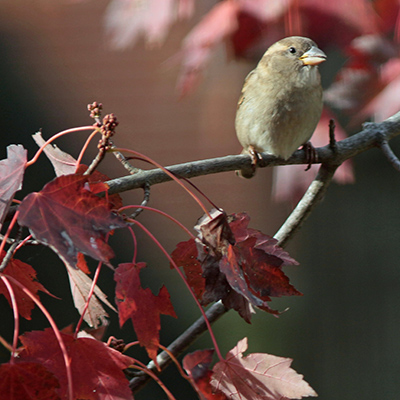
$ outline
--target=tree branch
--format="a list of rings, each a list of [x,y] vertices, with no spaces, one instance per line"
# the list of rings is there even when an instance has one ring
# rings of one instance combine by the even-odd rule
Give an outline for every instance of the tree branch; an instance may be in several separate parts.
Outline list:
[[[400,134],[400,112],[380,123],[366,123],[360,132],[337,143],[334,152],[329,145],[316,149],[317,155],[318,163],[329,165],[339,165],[346,160],[355,156],[369,149],[380,145],[383,140],[389,140]],[[165,167],[178,176],[184,178],[190,178],[245,168],[251,166],[251,157],[247,155],[232,155],[228,156],[196,161]],[[134,175],[125,176],[108,181],[109,189],[109,194],[119,193],[125,191],[143,187],[146,182],[150,186],[172,180],[161,169],[153,169],[151,170],[141,171]],[[259,168],[286,165],[309,164],[303,151],[298,149],[289,160],[283,160],[265,153],[261,153],[262,159],[259,164]]]
[[[318,160],[321,164],[318,174],[307,190],[303,197],[274,237],[278,240],[278,244],[283,247],[291,239],[323,197],[330,183],[337,168],[346,160],[360,153],[377,146],[381,147],[382,141],[387,141],[400,134],[400,112],[380,123],[365,123],[362,131],[350,137],[332,145],[333,140],[332,136],[333,124],[330,122],[330,145],[317,149]],[[190,178],[198,176],[240,169],[250,165],[251,157],[244,155],[237,155],[192,162],[166,167],[180,177]],[[164,172],[158,169],[143,171],[131,176],[119,178],[108,182],[111,194],[141,187],[146,184],[152,185],[172,180]],[[203,333],[207,330],[204,318],[201,317],[195,322],[173,342],[168,346],[168,350],[176,356],[180,354]],[[296,152],[289,160],[285,161],[264,153],[260,167],[283,165],[304,164],[308,162],[302,150]],[[226,308],[221,302],[217,302],[207,310],[206,315],[210,322],[214,322],[227,312]],[[130,387],[133,393],[137,392],[150,378],[146,373],[138,372],[130,381]],[[170,356],[164,351],[157,356],[157,361],[162,371],[171,361]],[[155,365],[152,361],[146,366],[157,373]]]
[[[395,169],[400,172],[400,161],[396,155],[394,153],[390,147],[388,142],[385,138],[380,144],[380,147],[383,153]]]
[[[170,352],[175,355],[179,355],[203,333],[207,330],[207,327],[203,317],[201,317],[196,321],[184,332],[167,347]],[[210,323],[213,323],[229,310],[220,301],[210,306],[206,312],[207,318]],[[143,372],[137,372],[135,377],[131,379],[129,385],[133,394],[139,390],[143,386],[152,378],[149,375]],[[157,356],[157,361],[161,370],[166,369],[164,368],[172,361],[167,352],[163,351]],[[156,366],[152,360],[146,367],[157,373]]]

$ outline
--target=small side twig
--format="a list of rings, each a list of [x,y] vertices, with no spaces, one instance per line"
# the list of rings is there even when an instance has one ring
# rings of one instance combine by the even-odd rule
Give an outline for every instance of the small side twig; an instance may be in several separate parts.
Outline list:
[[[337,151],[337,145],[335,135],[335,129],[336,127],[334,119],[330,119],[329,122],[329,146],[333,153],[336,153]]]
[[[400,161],[396,155],[395,155],[390,146],[388,142],[388,140],[384,139],[380,142],[379,146],[383,153],[390,163],[396,170],[400,172]]]
[[[11,244],[2,260],[1,264],[0,265],[0,272],[4,270],[8,264],[12,257],[16,248],[19,244],[22,234],[22,227],[19,227],[18,231],[15,238],[14,239],[14,243]]]
[[[96,125],[100,130],[102,137],[98,144],[98,153],[95,158],[89,166],[83,175],[89,175],[94,172],[100,163],[104,158],[107,151],[112,147],[111,138],[115,134],[115,130],[119,123],[116,117],[113,113],[105,115],[105,116],[101,121],[100,119],[102,108],[102,104],[100,103],[94,102],[87,107],[90,112],[90,117],[96,121]]]
[[[134,175],[142,171],[144,170],[135,167],[131,164],[129,162],[127,159],[121,152],[117,151],[114,150],[113,153],[116,158],[129,173],[130,175]],[[111,147],[114,148],[114,146]]]
[[[150,188],[151,186],[146,182],[143,187],[144,195],[143,201],[141,202],[141,206],[147,206],[148,202],[150,198]],[[137,217],[143,210],[143,208],[137,208],[134,213],[131,214],[130,218],[133,219],[137,218]]]
[[[5,235],[1,234],[0,235],[0,242],[4,240],[6,240],[6,243],[11,245],[15,243],[18,245],[20,240],[16,238],[11,238],[9,237],[5,239]],[[38,241],[34,239],[29,239],[31,240],[27,240],[23,243],[26,245],[38,245],[42,244]]]

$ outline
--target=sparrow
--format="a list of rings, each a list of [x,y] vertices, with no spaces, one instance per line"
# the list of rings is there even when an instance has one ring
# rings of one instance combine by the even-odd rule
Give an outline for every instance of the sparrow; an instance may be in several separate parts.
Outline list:
[[[242,154],[250,154],[253,160],[252,167],[236,171],[238,175],[247,178],[254,176],[258,153],[265,152],[287,160],[301,145],[312,146],[309,142],[321,116],[323,106],[321,81],[318,65],[326,60],[326,54],[317,47],[316,43],[309,38],[295,36],[282,39],[271,46],[265,53],[254,70],[250,72],[246,78],[238,103],[235,124],[236,132],[239,142],[243,147]]]

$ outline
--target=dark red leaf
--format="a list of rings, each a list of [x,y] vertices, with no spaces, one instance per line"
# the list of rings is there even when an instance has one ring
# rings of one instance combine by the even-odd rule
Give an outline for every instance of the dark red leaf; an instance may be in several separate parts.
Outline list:
[[[243,296],[239,293],[234,290],[230,290],[227,294],[222,300],[224,305],[229,309],[233,309],[238,312],[241,317],[248,323],[250,324],[252,315],[255,311],[251,303],[247,299],[247,298]],[[270,309],[265,309],[269,312],[277,315],[280,312],[274,311]]]
[[[109,347],[104,343],[91,338],[75,338],[70,334],[60,333],[65,345],[70,359],[74,392],[73,399],[97,400],[109,398],[122,399],[133,399],[127,380],[122,371],[134,363],[132,359]],[[26,333],[20,337],[24,349],[20,354],[19,360],[36,362],[41,364],[58,378],[60,385],[60,398],[67,398],[67,378],[64,360],[59,344],[52,330],[47,328],[45,331],[34,331]]]
[[[171,256],[175,263],[179,267],[183,267],[187,280],[190,286],[194,292],[198,300],[201,302],[203,301],[203,295],[205,291],[205,280],[202,274],[202,268],[200,263],[197,259],[197,253],[198,255],[196,244],[194,239],[189,239],[188,241],[179,243],[176,248],[171,254]]]
[[[190,377],[196,381],[204,376],[204,372],[209,368],[212,361],[213,356],[214,352],[214,349],[209,349],[205,350],[199,350],[192,353],[186,355],[183,359],[182,363],[184,368]]]
[[[226,213],[213,209],[210,213],[211,218],[206,215],[200,218],[195,228],[199,233],[196,242],[198,253],[197,257],[202,266],[203,274],[202,274],[205,279],[205,291],[203,295],[202,303],[206,305],[211,302],[223,299],[230,293],[231,289],[226,279],[225,275],[221,273],[219,263],[223,256],[227,251],[228,247],[235,242],[234,236],[229,226]]]
[[[201,266],[202,276],[205,280],[204,290],[195,293],[202,293],[201,304],[207,304],[212,301],[222,300],[226,307],[235,309],[248,323],[254,311],[252,305],[274,314],[279,313],[270,308],[267,303],[271,300],[270,295],[275,297],[297,295],[301,294],[290,284],[289,280],[282,270],[282,266],[299,264],[289,254],[277,245],[277,240],[254,229],[248,228],[249,217],[244,213],[227,216],[224,212],[217,210],[212,210],[209,216],[205,216],[200,219],[195,228],[199,233],[195,243],[197,247],[197,259]],[[204,282],[200,277],[200,267],[194,260],[196,253],[194,247],[194,241],[190,240],[179,244],[173,253],[174,257],[179,266],[189,266],[189,271],[195,271],[199,286],[203,289]]]
[[[39,290],[48,294],[51,295],[36,279],[36,271],[29,265],[17,259],[11,259],[2,273],[11,276],[24,286],[39,300],[39,297],[37,293]],[[35,305],[32,299],[26,295],[19,286],[14,285],[12,281],[10,281],[14,291],[17,303],[19,314],[29,321],[31,318],[31,312]],[[9,293],[5,285],[1,279],[0,282],[0,294],[3,294],[7,299],[10,305],[12,305]],[[3,251],[0,257],[0,263],[6,253]]]
[[[228,253],[221,261],[221,270],[226,276],[228,281],[233,289],[247,298],[254,305],[261,308],[268,307],[266,302],[271,300],[269,296],[279,297],[284,296],[301,295],[289,282],[288,278],[281,269],[282,263],[282,259],[255,248],[255,238],[250,238],[245,241],[235,246],[230,246]]]
[[[119,265],[114,274],[114,278],[117,283],[116,288],[116,301],[119,311],[119,319],[121,328],[127,319],[131,319],[138,339],[141,345],[145,347],[148,353],[149,357],[155,361],[159,345],[159,332],[161,327],[160,320],[160,314],[169,315],[176,318],[169,293],[164,285],[156,297],[149,288],[142,289],[139,275],[141,269],[146,267],[145,263],[139,263],[135,264],[127,263]]]
[[[124,221],[117,215],[111,212],[111,205],[105,198],[101,198],[88,191],[85,185],[88,181],[88,177],[80,175],[67,175],[56,178],[49,183],[39,192],[29,194],[22,202],[19,209],[20,213],[18,219],[20,224],[28,227],[35,238],[44,244],[49,246],[69,265],[76,267],[78,251],[110,265],[109,260],[115,255],[104,239],[105,234],[113,229],[125,227]]]
[[[192,385],[199,395],[200,399],[205,400],[224,400],[228,398],[223,393],[212,388],[210,384],[210,380],[212,373],[209,368],[212,361],[214,350],[210,349],[211,350],[199,350],[185,356],[183,360],[183,366],[191,379]]]
[[[298,262],[291,257],[285,250],[278,246],[277,240],[270,236],[266,235],[259,231],[248,227],[251,218],[245,213],[240,213],[238,214],[234,214],[229,217],[229,225],[234,235],[236,243],[244,242],[250,238],[255,238],[256,240],[254,244],[255,248],[259,249],[270,255],[276,256],[282,260],[282,266],[294,265],[298,265]]]
[[[90,189],[91,192],[95,194],[102,193],[104,192],[107,200],[111,205],[111,210],[117,210],[123,206],[122,198],[118,193],[111,195],[107,194],[109,187],[105,182],[111,180],[108,176],[96,170],[87,176]],[[88,167],[85,165],[81,164],[76,172],[78,174],[84,174]]]
[[[43,365],[31,362],[20,362],[16,364],[9,363],[0,365],[0,400],[24,400],[28,399],[37,400],[60,400],[57,390],[60,386],[58,381],[53,374],[46,369]]]
[[[0,160],[0,229],[15,194],[15,192],[21,189],[22,182],[25,170],[25,167],[27,159],[27,152],[22,145],[11,145],[7,147],[7,159]]]

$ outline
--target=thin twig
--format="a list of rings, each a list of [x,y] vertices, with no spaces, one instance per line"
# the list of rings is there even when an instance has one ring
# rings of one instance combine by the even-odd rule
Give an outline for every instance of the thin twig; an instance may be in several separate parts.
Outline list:
[[[104,147],[100,147],[98,152],[96,156],[91,163],[87,169],[84,173],[84,175],[89,175],[93,173],[104,158],[106,153],[106,148]]]
[[[142,171],[144,170],[135,167],[131,164],[129,162],[126,158],[121,152],[117,151],[113,151],[113,153],[116,158],[129,173],[130,175],[134,175]],[[112,146],[111,149],[112,149],[116,146]]]
[[[141,203],[141,207],[146,207],[150,198],[150,185],[146,182],[143,188],[144,193],[144,197],[142,202]],[[130,216],[131,219],[135,219],[143,210],[143,208],[137,208],[134,213],[133,212]]]
[[[396,170],[400,172],[400,161],[396,155],[395,155],[390,146],[387,140],[385,139],[386,140],[382,140],[379,146],[383,153],[390,163]]]
[[[14,240],[15,240],[8,249],[5,255],[2,260],[1,264],[0,265],[0,272],[4,270],[11,259],[17,246],[18,246],[22,235],[22,227],[19,227],[18,231]]]
[[[329,124],[329,146],[335,154],[337,151],[337,147],[335,135],[335,129],[336,127],[334,119],[330,119]]]

